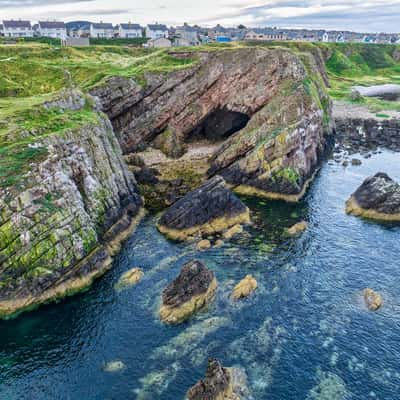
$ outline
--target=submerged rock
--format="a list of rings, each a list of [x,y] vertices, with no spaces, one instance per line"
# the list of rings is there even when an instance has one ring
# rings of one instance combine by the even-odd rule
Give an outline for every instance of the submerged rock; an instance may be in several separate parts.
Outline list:
[[[296,236],[301,233],[305,231],[308,227],[308,223],[306,221],[302,221],[298,223],[287,229],[287,231],[288,235],[292,236]]]
[[[174,324],[183,322],[189,318],[199,310],[203,308],[213,300],[217,287],[217,281],[213,272],[207,269],[201,262],[196,260],[188,262],[184,265],[178,277],[166,287],[163,293],[163,302],[159,312],[161,320],[167,323]]]
[[[389,177],[387,174],[379,172],[373,177],[367,178],[346,203],[346,213],[377,220],[394,221],[400,221],[400,185]]]
[[[239,282],[234,288],[232,292],[232,299],[237,300],[246,297],[248,297],[251,293],[255,291],[258,285],[256,279],[251,275],[247,275],[244,279]]]
[[[367,306],[370,311],[376,311],[382,306],[383,302],[383,300],[380,294],[369,288],[365,288],[363,292],[364,299]]]
[[[188,391],[187,396],[188,400],[234,400],[249,399],[249,391],[247,387],[247,380],[245,374],[239,368],[224,368],[217,359],[209,359],[208,365],[204,379],[199,381]]]
[[[194,236],[209,235],[225,231],[235,225],[250,222],[250,217],[249,210],[226,186],[223,178],[218,176],[209,180],[197,189],[189,193],[170,207],[162,216],[158,224],[158,229],[169,238],[176,240],[186,240]]]
[[[105,364],[103,368],[103,369],[105,372],[109,372],[111,373],[120,371],[125,368],[125,364],[121,361],[117,360],[115,361],[111,361]]]
[[[135,285],[141,280],[144,274],[142,270],[139,268],[134,268],[130,270],[129,270],[123,274],[121,276],[118,282],[115,286],[116,289],[123,289],[123,288]]]

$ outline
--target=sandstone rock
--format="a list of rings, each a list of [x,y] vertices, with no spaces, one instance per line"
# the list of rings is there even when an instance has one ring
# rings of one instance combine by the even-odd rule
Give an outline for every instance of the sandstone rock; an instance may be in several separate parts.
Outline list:
[[[210,248],[211,246],[211,242],[209,240],[205,239],[203,240],[201,240],[197,245],[197,249],[200,250],[206,250]]]
[[[231,295],[232,299],[237,300],[242,298],[247,297],[253,292],[256,290],[258,284],[257,283],[256,279],[251,275],[247,275],[244,279],[239,282],[234,288]]]
[[[214,247],[218,248],[223,246],[224,245],[224,241],[220,239],[216,240],[216,241],[214,245]]]
[[[241,225],[237,224],[223,233],[223,237],[228,240],[235,236],[236,235],[243,232],[243,228]]]
[[[119,280],[115,287],[117,288],[115,289],[123,289],[123,288],[135,285],[141,280],[144,274],[142,270],[139,268],[134,268],[122,274],[122,275]]]
[[[187,400],[244,400],[250,398],[250,394],[247,385],[247,379],[240,369],[236,368],[224,368],[217,359],[210,359],[207,368],[205,378],[199,381],[187,392]]]
[[[369,288],[365,288],[363,292],[365,302],[367,306],[370,311],[376,311],[382,306],[383,302],[383,300],[380,294]]]
[[[386,174],[379,172],[375,176],[367,178],[346,203],[346,212],[354,215],[377,220],[392,221],[400,221],[400,185],[394,181]]]
[[[287,229],[287,231],[288,235],[292,236],[296,236],[308,229],[308,224],[306,221],[302,221],[298,223]]]
[[[213,300],[217,287],[217,282],[213,272],[209,270],[200,262],[195,260],[189,262],[184,265],[178,277],[171,283],[167,287],[163,292],[162,305],[159,312],[161,320],[167,323],[174,324],[183,322],[189,318],[198,311],[203,308]]]
[[[109,372],[112,373],[120,371],[125,368],[125,364],[121,361],[110,361],[104,365],[103,369],[105,372]]]
[[[169,238],[176,240],[186,240],[192,236],[203,236],[218,233],[238,224],[250,222],[249,209],[227,188],[223,179],[217,176],[210,180],[175,203],[163,214],[158,223],[158,229]]]
[[[117,77],[112,78],[91,92],[99,98],[105,112],[110,118],[120,139],[124,154],[140,151],[155,144],[170,156],[177,157],[185,151],[187,143],[195,136],[202,136],[207,140],[222,140],[223,144],[211,157],[208,177],[220,175],[239,192],[296,201],[303,195],[316,170],[327,141],[327,136],[331,131],[331,102],[324,87],[328,82],[322,55],[318,50],[307,53],[307,69],[300,57],[288,49],[243,48],[217,51],[176,54],[170,56],[199,60],[192,68],[182,69],[166,74],[146,74],[146,85],[142,87],[132,79]]]

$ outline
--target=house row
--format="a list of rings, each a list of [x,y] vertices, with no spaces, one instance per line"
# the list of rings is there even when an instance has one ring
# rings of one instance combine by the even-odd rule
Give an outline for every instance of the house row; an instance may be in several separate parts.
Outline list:
[[[93,23],[84,21],[80,21],[69,23],[54,21],[40,21],[33,26],[30,21],[24,20],[4,20],[0,27],[0,35],[12,38],[42,37],[57,38],[63,40],[67,37],[79,37],[102,38],[108,39],[115,38],[139,38],[144,37],[152,39],[167,38],[169,34],[169,30],[166,25],[158,24],[152,24],[148,25],[144,28],[138,24],[130,23],[122,23],[116,26],[110,23]]]
[[[75,21],[66,23],[57,21],[40,21],[32,26],[30,21],[18,20],[4,20],[0,27],[0,36],[15,38],[20,38],[37,36],[62,39],[71,38],[96,38],[101,39],[124,38],[128,39],[137,38],[150,38],[166,45],[167,41],[158,39],[169,39],[175,46],[194,46],[205,43],[214,42],[221,43],[248,40],[246,41],[292,41],[337,43],[346,42],[385,43],[400,43],[400,35],[381,33],[377,34],[359,33],[348,31],[334,31],[302,29],[255,28],[249,29],[241,25],[236,28],[227,28],[218,24],[211,28],[200,27],[196,25],[192,26],[185,23],[184,25],[170,28],[163,24],[150,24],[145,27],[135,23],[122,23],[115,26],[111,23],[82,21]]]

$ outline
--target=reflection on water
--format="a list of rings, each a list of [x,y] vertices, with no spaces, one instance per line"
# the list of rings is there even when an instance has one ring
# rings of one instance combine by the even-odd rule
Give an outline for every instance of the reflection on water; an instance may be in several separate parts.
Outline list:
[[[400,271],[398,259],[400,228],[389,224],[382,225],[348,216],[344,213],[344,202],[365,178],[381,170],[400,180],[399,154],[385,152],[365,161],[360,167],[345,167],[329,162],[322,169],[305,200],[297,205],[254,199],[245,199],[252,211],[254,224],[242,235],[221,247],[199,254],[193,244],[174,244],[159,235],[154,226],[156,216],[147,217],[116,259],[114,268],[85,293],[0,324],[0,399],[97,399],[183,399],[187,389],[203,376],[208,356],[218,357],[225,366],[239,366],[245,369],[254,398],[262,400],[321,400],[366,399],[395,400],[400,388]],[[182,265],[197,256],[215,271],[220,286],[215,302],[189,322],[180,326],[165,326],[158,321],[157,312],[162,290],[176,275]],[[253,274],[259,285],[255,294],[245,301],[233,302],[228,298],[234,285],[247,274]],[[360,293],[364,287],[372,287],[383,295],[385,303],[380,311],[372,313],[365,309]],[[114,287],[122,273],[134,267],[140,267],[145,273],[139,285],[117,292]],[[310,229],[300,237],[289,239],[283,235],[284,229],[303,219],[309,220]],[[111,362],[124,366],[109,373],[104,366]]]

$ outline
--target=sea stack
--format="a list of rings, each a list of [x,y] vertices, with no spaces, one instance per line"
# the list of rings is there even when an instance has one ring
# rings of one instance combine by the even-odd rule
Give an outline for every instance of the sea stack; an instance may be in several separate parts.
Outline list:
[[[216,176],[206,182],[201,186],[173,204],[162,216],[158,224],[158,229],[170,239],[182,241],[197,237],[207,236],[223,232],[238,224],[246,224],[250,222],[250,215],[249,210],[240,199],[233,194],[227,187],[223,178]]]
[[[171,324],[177,324],[185,321],[198,311],[203,308],[213,300],[217,287],[217,281],[213,272],[207,269],[200,261],[194,260],[185,264],[177,278],[167,286],[163,293],[162,302],[159,314],[162,321]]]
[[[375,176],[367,178],[346,203],[346,212],[353,215],[381,221],[400,221],[400,185],[392,179],[386,173],[379,172]]]

